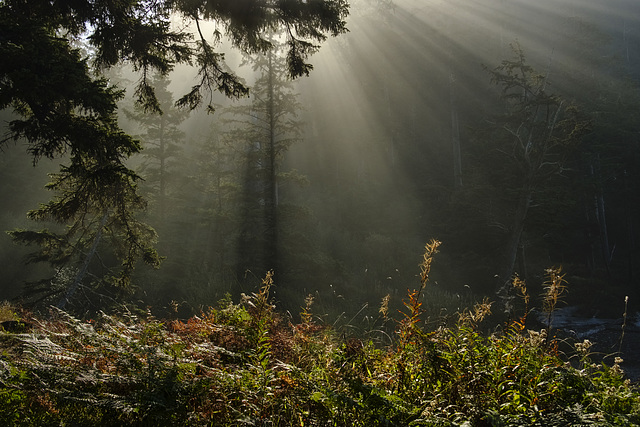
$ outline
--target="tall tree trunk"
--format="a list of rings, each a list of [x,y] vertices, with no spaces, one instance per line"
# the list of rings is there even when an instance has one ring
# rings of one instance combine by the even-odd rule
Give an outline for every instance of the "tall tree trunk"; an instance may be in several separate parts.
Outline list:
[[[242,189],[239,214],[240,220],[236,250],[236,258],[235,262],[236,278],[240,282],[251,266],[262,267],[255,262],[261,262],[263,246],[256,245],[256,240],[263,231],[265,216],[262,211],[261,200],[265,199],[264,167],[263,161],[264,155],[261,149],[254,142],[250,142],[245,146],[244,171],[242,181]]]
[[[215,191],[216,195],[214,212],[217,212],[214,223],[213,221],[215,238],[218,246],[218,275],[220,282],[218,283],[224,283],[224,272],[226,249],[225,224],[222,224],[223,201],[222,188],[222,152],[218,138],[214,136],[216,162]]]
[[[600,232],[600,241],[601,251],[603,258],[605,267],[608,275],[610,273],[611,256],[612,256],[609,242],[608,237],[608,233],[606,221],[605,210],[605,206],[603,193],[600,190],[595,197],[595,201],[597,212],[597,216]]]
[[[632,283],[634,274],[633,273],[633,253],[635,248],[635,244],[633,230],[632,214],[630,201],[632,196],[631,195],[629,184],[629,178],[627,170],[625,168],[624,173],[625,199],[624,205],[627,240],[627,247],[628,279],[629,283]]]
[[[628,36],[627,19],[623,19],[623,30],[622,34],[623,42],[623,49],[625,53],[625,57],[627,66],[630,66],[630,62],[629,45]]]
[[[606,214],[604,196],[604,191],[602,183],[600,159],[598,155],[595,160],[595,167],[592,167],[592,173],[595,183],[595,194],[594,196],[595,212],[599,228],[600,242],[600,246],[605,268],[608,276],[610,273],[610,269],[611,257],[612,255],[608,238],[608,233],[606,219]]]
[[[520,277],[526,280],[528,276],[527,268],[526,247],[526,243],[522,241],[522,237],[519,247],[519,251],[518,262],[519,270],[518,272]]]
[[[596,258],[595,254],[596,250],[595,239],[599,232],[596,217],[594,210],[589,202],[587,197],[585,197],[584,205],[585,209],[586,228],[585,233],[589,246],[589,250],[587,254],[586,264],[591,276],[595,275],[596,265]]]
[[[520,195],[517,209],[514,216],[513,226],[512,226],[506,247],[504,268],[499,278],[502,283],[499,284],[501,288],[506,288],[510,283],[514,273],[517,256],[526,219],[530,205],[533,192],[532,188],[527,184],[522,188]]]
[[[267,150],[268,161],[267,162],[267,178],[265,208],[266,206],[266,218],[267,235],[265,251],[266,270],[278,271],[278,235],[277,212],[276,153],[276,128],[275,93],[274,87],[275,83],[273,60],[273,56],[272,52],[268,52],[268,101],[267,110],[269,126],[269,138]]]
[[[165,150],[166,152],[165,141],[165,116],[161,114],[160,121],[159,150],[160,161],[159,170],[159,210],[161,223],[164,223],[165,218],[166,204],[166,158]]]

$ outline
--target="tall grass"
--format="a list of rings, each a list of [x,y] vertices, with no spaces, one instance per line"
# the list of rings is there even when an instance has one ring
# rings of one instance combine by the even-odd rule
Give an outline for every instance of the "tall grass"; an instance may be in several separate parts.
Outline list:
[[[432,261],[437,253],[438,241],[427,244],[420,268],[420,288],[408,292],[400,318],[393,319],[388,297],[381,302],[369,333],[354,336],[314,317],[312,296],[305,300],[298,323],[276,311],[272,300],[273,276],[267,273],[259,290],[236,303],[227,297],[217,306],[185,321],[162,321],[151,316],[138,317],[126,312],[82,321],[54,308],[48,318],[24,318],[33,328],[22,334],[0,332],[0,424],[21,426],[60,425],[99,426],[211,426],[335,426],[532,425],[638,425],[640,421],[640,396],[635,386],[625,379],[618,357],[611,367],[591,361],[589,341],[574,344],[574,350],[564,359],[549,334],[550,321],[542,331],[527,330],[524,325],[530,301],[525,282],[517,278],[513,283],[527,304],[522,318],[504,324],[498,333],[482,334],[483,325],[491,311],[491,302],[486,300],[458,313],[452,325],[425,326],[423,305]],[[565,285],[559,269],[548,272],[543,306],[550,314],[558,304]]]

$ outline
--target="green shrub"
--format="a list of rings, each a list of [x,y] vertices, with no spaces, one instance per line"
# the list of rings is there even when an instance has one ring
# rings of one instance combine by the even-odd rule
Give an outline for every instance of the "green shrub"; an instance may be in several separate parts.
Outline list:
[[[425,327],[423,303],[428,290],[429,269],[439,243],[435,241],[427,245],[421,267],[420,288],[409,292],[400,319],[391,319],[388,298],[384,299],[370,329],[358,335],[318,322],[312,312],[313,297],[306,298],[298,324],[276,312],[270,292],[274,284],[269,272],[256,293],[245,295],[237,305],[227,297],[215,308],[184,321],[163,322],[149,315],[141,317],[126,313],[82,321],[54,308],[48,318],[23,319],[34,327],[29,333],[0,332],[3,353],[0,362],[0,421],[3,425],[152,426],[190,425],[324,426],[583,425],[638,425],[640,421],[640,396],[636,387],[625,378],[617,358],[611,367],[591,360],[589,341],[577,342],[569,359],[561,357],[557,341],[549,336],[549,326],[540,332],[525,329],[526,316],[506,324],[493,334],[480,333],[492,308],[488,299],[460,312],[453,324]],[[513,281],[528,308],[529,300],[524,282],[518,279]],[[558,270],[550,270],[550,284],[563,282]],[[558,295],[552,291],[547,309],[554,310]]]

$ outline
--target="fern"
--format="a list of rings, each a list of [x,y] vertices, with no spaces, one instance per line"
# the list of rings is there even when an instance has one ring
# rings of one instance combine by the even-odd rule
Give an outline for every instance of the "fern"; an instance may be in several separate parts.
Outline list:
[[[260,289],[235,304],[228,298],[219,305],[185,321],[162,322],[149,314],[137,317],[126,311],[117,315],[101,313],[95,320],[81,320],[55,308],[47,318],[29,317],[30,333],[16,333],[0,330],[0,344],[5,351],[0,358],[0,423],[19,426],[60,425],[166,426],[251,425],[401,426],[410,425],[559,425],[595,424],[606,426],[640,424],[640,393],[625,377],[618,357],[611,366],[591,361],[589,341],[575,344],[575,360],[566,360],[547,340],[546,329],[540,332],[525,330],[526,315],[505,324],[495,334],[481,334],[482,325],[492,309],[488,299],[460,312],[456,323],[427,332],[420,316],[424,315],[421,294],[427,285],[432,259],[438,244],[428,244],[421,265],[421,288],[409,292],[395,335],[388,344],[369,338],[369,334],[347,337],[338,330],[312,321],[310,300],[306,300],[301,323],[295,324],[275,311],[271,297],[273,274],[267,274]],[[558,304],[563,275],[549,276],[546,286],[556,286],[550,292],[549,304]],[[524,282],[514,282],[523,297],[527,294]],[[379,313],[384,320],[389,300],[385,300]]]

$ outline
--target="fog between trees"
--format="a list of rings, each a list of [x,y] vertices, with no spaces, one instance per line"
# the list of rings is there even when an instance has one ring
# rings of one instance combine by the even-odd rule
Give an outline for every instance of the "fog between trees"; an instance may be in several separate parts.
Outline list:
[[[138,264],[127,287],[101,281],[118,262],[108,239],[99,241],[94,258],[78,257],[50,268],[20,262],[30,248],[14,245],[8,236],[1,241],[3,299],[25,296],[23,283],[44,278],[38,293],[26,296],[25,303],[36,302],[47,288],[58,291],[37,304],[54,304],[79,278],[80,286],[69,301],[69,308],[82,312],[129,302],[166,314],[176,307],[180,315],[192,314],[230,294],[253,293],[268,270],[275,269],[275,296],[282,308],[296,314],[308,294],[314,295],[318,313],[356,312],[367,303],[375,308],[387,293],[398,302],[418,281],[418,263],[425,243],[435,237],[443,242],[433,267],[429,309],[451,311],[485,294],[492,297],[515,272],[534,288],[542,283],[545,268],[561,264],[573,289],[570,298],[587,307],[637,293],[639,160],[638,79],[640,75],[640,7],[631,1],[519,1],[485,0],[367,2],[353,0],[347,22],[349,33],[327,40],[310,60],[314,67],[309,76],[291,81],[286,75],[283,50],[243,56],[222,42],[228,64],[250,87],[249,97],[231,100],[219,93],[212,96],[213,113],[202,107],[187,114],[173,104],[193,86],[197,71],[181,65],[165,79],[154,77],[153,84],[163,115],[146,114],[134,105],[133,95],[140,76],[125,65],[104,71],[111,82],[126,90],[126,97],[118,103],[118,119],[124,130],[141,141],[143,149],[126,163],[144,179],[138,186],[149,207],[135,217],[158,232],[156,248],[164,260],[158,270]],[[20,141],[3,146],[0,192],[4,201],[0,225],[4,230],[43,228],[25,218],[25,212],[52,196],[41,189],[63,160],[41,161],[34,169]],[[87,275],[77,275],[86,263]],[[12,112],[3,111],[5,123]]]

